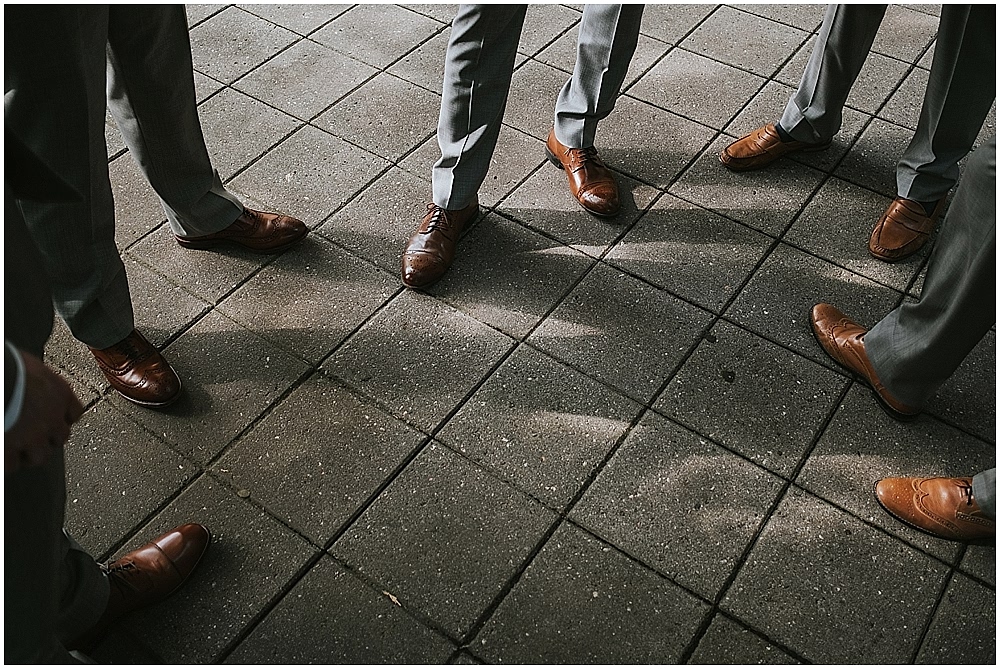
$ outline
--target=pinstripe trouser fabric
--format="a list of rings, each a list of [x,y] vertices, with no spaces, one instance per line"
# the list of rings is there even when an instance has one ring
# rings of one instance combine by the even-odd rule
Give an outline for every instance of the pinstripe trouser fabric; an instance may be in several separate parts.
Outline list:
[[[996,469],[994,468],[976,474],[973,478],[973,494],[981,510],[989,517],[995,519],[996,515]]]
[[[946,5],[942,9],[934,57],[916,132],[897,166],[897,195],[921,202],[934,201],[945,196],[958,180],[958,162],[971,150],[995,97],[995,6]],[[796,140],[808,142],[826,142],[839,131],[846,99],[867,57],[885,14],[886,5],[830,5],[797,91],[789,101],[779,123]]]
[[[197,114],[186,16],[182,6],[27,6],[6,8],[5,122],[16,129],[30,149],[85,198],[79,203],[42,203],[21,201],[23,213],[52,279],[55,308],[79,340],[100,349],[122,340],[134,327],[131,299],[123,264],[115,244],[114,206],[108,174],[104,109],[110,109],[132,155],[161,200],[174,233],[189,236],[209,234],[229,226],[243,211],[239,200],[225,190],[209,159]]]
[[[930,259],[920,298],[916,303],[906,302],[878,322],[865,336],[865,350],[879,378],[896,398],[910,406],[921,407],[952,374],[995,322],[996,278],[995,222],[996,216],[996,141],[992,139],[972,154]]]
[[[442,155],[432,169],[434,204],[447,209],[460,209],[472,202],[488,171],[498,138],[512,78],[514,63],[527,5],[461,5],[454,20],[446,56],[441,108],[438,126],[438,140]],[[582,148],[593,144],[598,122],[612,111],[636,46],[643,7],[639,5],[586,5],[581,19],[574,72],[557,97],[554,122],[557,138],[567,146]]]

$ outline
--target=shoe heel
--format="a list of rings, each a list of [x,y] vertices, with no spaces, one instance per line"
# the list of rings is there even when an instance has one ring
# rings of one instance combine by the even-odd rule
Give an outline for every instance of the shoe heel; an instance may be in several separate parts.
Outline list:
[[[217,244],[213,241],[189,240],[179,237],[175,237],[179,245],[185,248],[190,249],[202,250],[211,248]]]
[[[550,149],[546,145],[545,150],[545,154],[549,162],[550,162],[554,165],[561,170],[564,169],[561,161],[552,153]]]

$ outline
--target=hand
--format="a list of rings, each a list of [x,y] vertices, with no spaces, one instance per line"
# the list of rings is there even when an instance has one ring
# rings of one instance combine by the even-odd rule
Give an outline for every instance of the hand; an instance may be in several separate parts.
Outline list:
[[[84,412],[81,404],[66,381],[34,356],[21,351],[25,372],[25,395],[21,413],[17,422],[5,436],[4,442],[5,458],[5,475],[23,468],[44,465],[64,444],[70,435],[70,427]]]

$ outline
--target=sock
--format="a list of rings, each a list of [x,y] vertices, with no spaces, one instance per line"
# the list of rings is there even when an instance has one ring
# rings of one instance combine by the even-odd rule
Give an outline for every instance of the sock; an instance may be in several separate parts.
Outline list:
[[[781,127],[779,122],[775,122],[775,128],[778,134],[781,141],[786,143],[796,141],[790,134]]]
[[[917,203],[921,205],[925,212],[925,215],[929,216],[932,215],[937,205],[937,201],[933,201],[925,202],[917,201]]]

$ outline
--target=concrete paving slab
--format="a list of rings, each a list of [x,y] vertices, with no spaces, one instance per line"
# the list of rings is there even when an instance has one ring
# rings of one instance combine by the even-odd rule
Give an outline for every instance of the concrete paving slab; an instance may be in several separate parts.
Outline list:
[[[735,8],[755,15],[764,17],[809,32],[817,32],[821,25],[827,6],[822,4],[795,3],[782,5],[776,4],[739,4]]]
[[[163,410],[155,411],[134,405],[115,395],[112,403],[136,421],[203,466],[225,448],[231,440],[247,427],[305,373],[306,365],[297,358],[288,355],[256,334],[213,311],[167,348],[164,354],[182,379],[183,389],[178,401]]]
[[[753,96],[764,85],[766,80],[758,76],[683,49],[678,48],[671,51],[661,60],[637,83],[629,89],[629,95],[714,128],[722,128]]]
[[[852,151],[848,154],[837,168],[834,174],[851,182],[864,185],[891,198],[897,196],[896,167],[912,137],[912,132],[905,128],[875,118],[864,131]]]
[[[132,297],[135,325],[154,346],[162,349],[168,341],[195,322],[210,309],[210,305],[187,292],[184,288],[177,286],[135,261],[128,255],[123,256]]]
[[[463,238],[456,261],[444,278],[427,291],[433,296],[515,339],[524,339],[558,303],[569,289],[595,262],[592,258],[540,235],[526,227],[490,213]]]
[[[403,608],[431,618],[440,629],[457,640],[467,634],[482,611],[506,588],[555,518],[543,507],[442,446],[430,444],[330,550],[333,555],[375,582],[398,600]]]
[[[470,399],[437,436],[438,440],[465,455],[502,479],[555,509],[565,508],[641,411],[641,406],[595,381],[526,346],[520,346]]]
[[[845,379],[830,370],[721,320],[702,340],[697,349],[661,394],[652,408],[657,411],[705,435],[781,476],[791,476],[835,407],[846,384]]]
[[[347,4],[325,4],[274,5],[268,4],[242,4],[238,6],[242,9],[268,21],[304,36],[308,35],[335,18],[350,9],[353,5]]]
[[[995,546],[980,546],[970,545],[965,547],[965,553],[960,566],[963,571],[978,580],[995,588],[996,582],[996,573]]]
[[[520,37],[518,52],[527,56],[533,56],[555,41],[559,36],[578,26],[583,14],[579,9],[556,4],[529,4]]]
[[[384,69],[444,29],[444,23],[400,6],[363,4],[354,6],[348,11],[343,13],[309,36],[314,40],[379,69]],[[372,26],[378,26],[378,39],[372,39]]]
[[[535,172],[509,195],[495,210],[502,215],[511,217],[581,252],[596,258],[605,252],[643,212],[659,193],[653,188],[620,174],[614,175],[619,186],[620,212],[612,218],[600,218],[584,210],[569,190],[568,180],[562,168],[547,164]]]
[[[641,29],[642,33],[668,43],[676,44],[718,9],[718,5],[700,4],[685,4],[681,5],[659,4],[650,4],[645,7]]]
[[[911,662],[917,653],[922,629],[931,615],[948,569],[920,552],[799,490],[791,488],[763,530],[746,562],[720,604],[724,611],[751,621],[765,634],[790,648],[810,662],[826,664],[864,662],[893,663]]]
[[[257,67],[262,62],[284,50],[299,38],[296,34],[271,22],[259,18],[235,6],[229,6],[196,25],[191,31],[191,45],[195,70],[229,85]]]
[[[996,592],[956,573],[943,598],[915,662],[922,664],[977,664],[994,665],[996,661]]]
[[[898,5],[889,5],[872,47],[874,52],[912,63],[918,58],[935,38],[938,28],[939,21],[936,17],[910,7]]]
[[[929,417],[922,417],[912,423],[900,424],[877,408],[868,388],[854,384],[795,482],[800,486],[903,539],[929,553],[951,563],[955,558],[959,545],[910,528],[886,513],[877,502],[873,490],[876,480],[892,476],[970,476],[993,465],[994,447]]]
[[[785,482],[766,471],[654,413],[647,413],[609,462],[570,514],[573,520],[707,601],[714,601],[736,568],[741,556],[760,529]]]
[[[710,314],[641,281],[600,263],[573,291],[527,340],[531,345],[616,388],[640,402],[648,402],[683,359],[711,318]]]
[[[223,84],[195,70],[194,74],[195,84],[196,99],[199,105],[224,87]]]
[[[685,167],[701,153],[715,136],[715,130],[629,96],[622,96],[618,101],[614,113],[601,124],[596,143],[606,163],[615,169],[644,182],[660,188],[667,188]]]
[[[323,557],[227,660],[226,664],[444,664],[453,653],[455,646],[445,638],[425,627],[383,594],[363,583],[329,557]]]
[[[669,193],[701,207],[713,210],[729,218],[745,224],[772,236],[778,236],[798,214],[824,178],[822,173],[789,160],[778,160],[765,171],[733,172],[720,165],[719,155],[733,140],[721,136],[707,148],[693,165],[686,170],[678,181],[669,188]]]
[[[756,231],[701,209],[667,194],[660,198],[624,237],[607,253],[606,262],[717,314],[742,285],[773,243],[772,239]]]
[[[473,389],[512,346],[512,340],[460,312],[418,292],[408,290],[396,298],[322,364],[325,372],[353,387],[368,397],[376,397],[390,412],[423,430],[432,430]]]
[[[534,60],[530,60],[517,68],[513,74],[503,122],[508,125],[527,133],[544,142],[554,123],[554,109],[559,92],[569,78],[567,73]]]
[[[808,32],[727,6],[721,6],[685,39],[684,48],[717,61],[750,71],[763,77],[772,77],[783,64],[789,53],[801,46],[809,36]]]
[[[218,311],[259,334],[290,354],[303,357],[312,364],[317,364],[394,294],[399,286],[397,278],[332,245],[318,235],[301,242],[295,253],[284,255],[266,267],[218,305]]]
[[[785,234],[783,241],[867,278],[904,292],[927,256],[928,250],[923,250],[905,261],[890,264],[876,259],[868,252],[868,243],[872,229],[893,200],[836,178],[827,180]]]
[[[604,543],[568,523],[564,523],[547,543],[487,625],[470,645],[472,650],[490,662],[499,664],[550,663],[598,664],[643,663],[657,664],[678,662],[708,608],[706,604]]]
[[[433,134],[441,104],[440,96],[390,74],[381,73],[366,82],[313,121],[315,125],[338,137],[347,139],[367,150],[394,163],[410,152]]]
[[[76,425],[65,449],[66,475],[66,528],[75,540],[97,558],[108,555],[116,538],[126,536],[135,530],[137,521],[156,511],[178,492],[197,472],[197,468],[158,439],[104,401],[89,409]]]
[[[227,185],[234,193],[251,197],[265,203],[276,210],[292,214],[313,228],[355,196],[387,169],[390,165],[387,161],[312,126],[303,126],[251,167]]]
[[[443,83],[443,65],[451,32],[449,27],[409,53],[386,70],[388,73],[417,85],[441,96]],[[405,100],[399,100],[396,104],[405,107]],[[436,127],[436,114],[432,124]]]
[[[156,662],[168,664],[214,663],[224,650],[271,600],[278,597],[317,550],[231,489],[203,475],[196,482],[129,540],[121,552],[133,550],[174,527],[187,522],[199,522],[209,528],[214,537],[204,560],[181,590],[154,608],[133,613],[114,626],[141,640]],[[117,655],[129,648],[105,642],[94,651],[93,658],[99,662],[120,663],[135,659]]]
[[[897,90],[879,113],[879,117],[914,131],[918,122],[929,77],[929,72],[915,67],[907,76]]]
[[[797,660],[770,642],[725,615],[716,614],[707,631],[689,660],[689,664],[732,665],[757,665],[800,664]]]
[[[62,320],[56,316],[53,325],[53,331],[45,347],[44,360],[47,364],[58,367],[68,377],[73,380],[74,391],[83,391],[88,399],[103,394],[110,386],[86,345],[75,339],[71,332]]]
[[[344,389],[320,376],[315,375],[294,391],[225,454],[211,469],[220,478],[318,545],[325,545],[389,478],[425,437],[376,408],[361,402]]]
[[[947,422],[957,426],[993,444],[996,436],[995,409],[997,405],[996,390],[996,333],[992,331],[987,333],[950,378],[942,384],[937,393],[927,404],[927,411]]]
[[[206,143],[212,156],[217,154],[223,157],[212,162],[223,179],[227,181],[301,126],[301,122],[272,106],[227,86],[201,106],[201,113],[206,119],[202,124]]]
[[[812,307],[821,301],[835,305],[858,322],[870,326],[892,310],[900,297],[898,293],[855,274],[780,243],[764,262],[744,289],[727,310],[725,316],[740,325],[835,369],[842,370],[827,355],[815,340],[809,320]]]
[[[309,121],[378,73],[377,69],[310,40],[302,40],[294,44],[234,84],[235,88],[282,111],[303,121]]]

